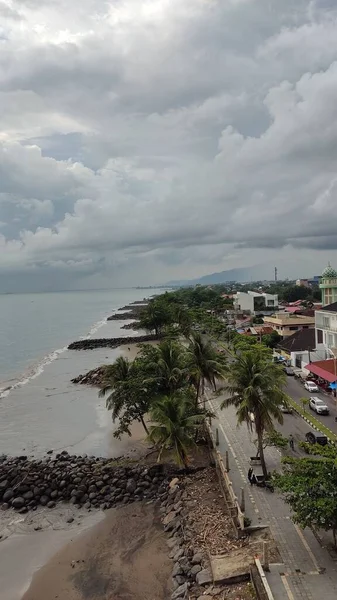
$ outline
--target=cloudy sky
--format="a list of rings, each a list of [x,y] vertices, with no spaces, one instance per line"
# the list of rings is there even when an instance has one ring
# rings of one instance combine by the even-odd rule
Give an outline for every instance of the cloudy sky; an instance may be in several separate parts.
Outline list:
[[[261,277],[272,277],[272,266],[278,265],[280,278],[319,274],[329,259],[337,268],[337,0],[73,0],[0,0],[0,290],[99,287],[161,283],[169,280],[191,278],[220,270],[260,265]]]

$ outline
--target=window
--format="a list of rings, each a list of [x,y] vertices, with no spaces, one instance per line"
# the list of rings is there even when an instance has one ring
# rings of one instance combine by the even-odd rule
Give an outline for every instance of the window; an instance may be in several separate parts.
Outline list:
[[[302,329],[307,329],[310,327],[307,325],[302,327],[304,328]]]
[[[324,329],[329,329],[330,327],[330,321],[329,317],[323,316],[323,325]]]
[[[298,326],[289,326],[289,330],[295,331],[296,330],[297,331],[298,330]]]
[[[296,363],[296,367],[301,368],[302,364],[302,355],[300,354],[296,354],[295,363]]]
[[[322,330],[318,329],[317,330],[317,343],[322,344],[323,342],[323,334]]]
[[[274,306],[274,301],[272,300],[268,300],[267,303],[268,306]]]

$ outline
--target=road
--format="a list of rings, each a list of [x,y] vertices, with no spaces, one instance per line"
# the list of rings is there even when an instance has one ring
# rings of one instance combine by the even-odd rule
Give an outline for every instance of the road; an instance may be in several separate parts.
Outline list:
[[[302,404],[299,400],[304,397],[309,398],[312,396],[316,396],[324,401],[330,410],[330,415],[319,415],[307,408],[308,412],[313,414],[313,416],[332,431],[337,434],[337,423],[334,418],[337,416],[336,403],[334,398],[325,394],[315,392],[310,394],[299,381],[299,380],[294,377],[288,376],[285,390],[290,397],[303,408]]]

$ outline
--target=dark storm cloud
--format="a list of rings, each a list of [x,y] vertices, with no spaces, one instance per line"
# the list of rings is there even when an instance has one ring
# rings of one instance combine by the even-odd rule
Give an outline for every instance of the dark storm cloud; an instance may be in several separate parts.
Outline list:
[[[3,118],[0,139],[0,273],[11,280],[32,270],[35,281],[51,278],[69,285],[69,272],[80,277],[98,275],[109,278],[111,272],[147,278],[150,268],[152,280],[174,278],[207,266],[208,270],[235,267],[244,261],[262,262],[270,250],[288,262],[289,248],[313,250],[313,260],[320,264],[322,251],[336,250],[335,229],[337,138],[337,12],[333,2],[325,1],[229,0],[128,0],[106,3],[89,0],[74,4],[15,0],[4,4],[2,13],[3,41],[0,57],[0,112]]]

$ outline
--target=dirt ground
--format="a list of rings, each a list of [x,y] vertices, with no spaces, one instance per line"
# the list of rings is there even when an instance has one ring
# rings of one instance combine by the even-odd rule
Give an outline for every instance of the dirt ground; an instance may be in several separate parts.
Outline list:
[[[215,468],[209,467],[191,476],[184,479],[184,503],[188,510],[185,527],[185,533],[191,541],[191,546],[196,550],[200,550],[206,555],[230,554],[234,551],[241,550],[243,555],[247,557],[248,563],[253,562],[255,556],[261,553],[263,541],[268,539],[271,559],[277,558],[278,554],[276,546],[270,535],[269,530],[262,530],[254,534],[238,540],[234,533],[228,511],[221,493]],[[209,591],[214,600],[251,600],[254,596],[251,583],[241,583],[236,585],[224,586],[210,586],[209,590],[204,590],[205,595]],[[203,591],[196,586],[191,591],[190,597],[197,598]],[[204,450],[203,457],[206,465],[206,451]],[[198,458],[201,462],[201,454]]]
[[[104,520],[64,548],[34,576],[33,581],[22,600],[165,600],[169,595],[169,581],[172,570],[172,563],[168,558],[168,549],[165,536],[157,514],[154,504],[137,503],[108,511]]]

